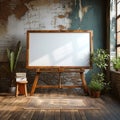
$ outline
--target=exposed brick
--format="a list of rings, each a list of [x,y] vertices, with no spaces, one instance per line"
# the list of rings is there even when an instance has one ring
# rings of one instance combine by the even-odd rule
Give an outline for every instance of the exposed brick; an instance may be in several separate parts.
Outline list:
[[[10,82],[9,78],[10,79],[9,75],[6,71],[7,68],[8,70],[8,65],[10,65],[6,62],[1,62],[0,65],[1,66],[3,67],[0,67],[0,92],[8,92]],[[44,73],[46,72],[40,74],[40,78],[38,84],[43,85],[58,85],[59,83],[59,74],[55,72],[56,73]],[[74,73],[69,72],[71,73],[61,73],[61,78],[62,84],[67,85],[78,85],[80,84],[81,86],[80,74],[78,73],[72,72]],[[28,92],[30,92],[34,79],[36,73],[35,70],[32,70],[26,69],[26,63],[24,62],[19,62],[17,66],[17,68],[16,72],[26,72],[27,74],[28,86],[27,84]],[[37,90],[36,90],[37,92],[39,91]]]

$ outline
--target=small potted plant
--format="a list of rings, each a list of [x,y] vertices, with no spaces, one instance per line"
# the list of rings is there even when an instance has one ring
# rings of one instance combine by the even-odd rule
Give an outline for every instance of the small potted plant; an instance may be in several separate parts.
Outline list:
[[[89,89],[89,93],[92,97],[96,98],[100,97],[101,92],[104,88],[104,77],[103,73],[99,74],[98,72],[98,74],[94,74],[92,77],[90,84],[88,85]]]
[[[7,54],[9,62],[9,66],[8,71],[10,78],[10,92],[11,90],[11,89],[15,89],[15,76],[16,68],[18,61],[20,53],[22,48],[21,43],[19,40],[15,48],[13,49],[11,49],[7,48]]]
[[[113,63],[113,67],[116,71],[120,71],[120,57],[116,58],[113,58],[111,61],[112,65]]]

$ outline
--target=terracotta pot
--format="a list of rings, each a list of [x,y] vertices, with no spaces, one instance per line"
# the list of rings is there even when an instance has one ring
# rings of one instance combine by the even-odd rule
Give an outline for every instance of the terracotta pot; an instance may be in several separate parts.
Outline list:
[[[93,94],[94,94],[93,97],[98,98],[100,97],[100,93],[102,92],[99,91],[94,91]]]
[[[99,91],[89,90],[89,95],[94,98],[99,98],[101,93],[101,91]]]

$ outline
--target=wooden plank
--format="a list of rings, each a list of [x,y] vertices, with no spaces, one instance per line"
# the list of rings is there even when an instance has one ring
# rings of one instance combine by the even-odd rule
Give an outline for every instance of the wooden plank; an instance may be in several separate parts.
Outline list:
[[[105,120],[102,115],[99,111],[100,110],[86,110],[85,113],[87,120]]]
[[[62,110],[60,110],[60,116],[61,120],[65,120],[65,112]]]
[[[106,103],[101,99],[96,99],[98,105],[100,106],[101,110],[99,112],[101,113],[98,113],[103,115],[101,116],[105,119],[108,119],[108,115],[109,116],[109,120],[116,120],[116,117],[115,119],[116,116],[113,116],[110,111],[106,106]]]
[[[120,103],[117,101],[115,99],[113,103],[113,101],[110,97],[106,97],[102,99],[104,99],[105,102],[106,100],[106,104],[107,110],[108,108],[111,113],[116,119],[117,120],[118,119],[119,120],[120,116],[120,106],[119,108]]]
[[[34,112],[30,110],[26,110],[28,111],[24,110],[18,120],[30,120],[32,117]]]
[[[81,116],[82,120],[87,120],[86,116],[84,111],[80,111],[79,109],[79,112]]]
[[[83,87],[81,85],[77,85],[67,86],[61,85],[61,87],[58,85],[44,85],[40,86],[42,85],[37,85],[36,88],[76,88]]]
[[[76,120],[75,112],[77,112],[77,110],[72,110],[71,112],[70,110],[71,116],[71,120]]]
[[[68,110],[64,111],[65,113],[65,120],[72,120],[71,117],[71,112]]]
[[[9,110],[9,106],[10,106],[15,103],[12,102],[17,98],[13,97],[7,96],[9,97],[4,97],[4,99],[0,102],[0,106],[1,110]],[[10,109],[13,110],[13,107]]]
[[[1,111],[0,118],[1,120],[5,120],[6,119],[10,116],[11,116],[11,114],[14,109],[14,107],[10,108],[9,106],[13,106],[14,104],[14,102],[16,98],[14,96],[14,98],[10,96],[5,96],[3,100],[2,99],[0,107],[2,112]]]
[[[40,110],[38,111],[34,111],[31,119],[33,120],[37,120],[39,118]],[[41,116],[41,118],[42,118],[42,117]]]
[[[75,114],[76,120],[82,120],[81,114],[80,116],[78,109],[74,114]]]
[[[54,120],[54,110],[45,110],[45,114],[43,120]]]
[[[59,88],[59,86],[57,85],[37,85],[36,88]]]
[[[56,110],[54,111],[55,119],[56,120],[62,120],[60,117],[60,110]]]
[[[61,110],[61,120],[82,120],[82,119],[78,111],[79,110]]]
[[[4,96],[0,96],[0,103],[4,98]],[[0,95],[1,95],[1,94],[0,93]]]
[[[45,112],[44,110],[41,110],[37,111],[37,119],[34,120],[40,120],[41,119],[42,120],[44,118]],[[34,117],[33,116],[33,118],[34,118]]]
[[[4,120],[8,120],[6,119],[11,120],[18,120],[19,119],[19,115],[20,117],[23,111],[11,111],[7,117],[4,116]]]
[[[100,116],[101,115],[103,119],[107,120],[109,115],[108,111],[107,111],[102,107],[106,107],[106,106],[104,102],[105,101],[100,100],[102,99],[97,99],[98,103],[97,101],[97,105],[101,108],[99,111]],[[112,120],[111,116],[110,115],[109,120]],[[99,101],[100,101],[100,102],[99,103]],[[106,109],[107,109],[108,108],[106,108]]]
[[[42,120],[44,117],[45,112],[42,110],[35,110],[37,111],[32,111],[34,112],[32,117],[31,120]]]
[[[3,116],[0,117],[0,120],[5,120],[10,119],[8,118],[12,115],[13,111],[8,110],[3,112],[5,113],[1,115]]]

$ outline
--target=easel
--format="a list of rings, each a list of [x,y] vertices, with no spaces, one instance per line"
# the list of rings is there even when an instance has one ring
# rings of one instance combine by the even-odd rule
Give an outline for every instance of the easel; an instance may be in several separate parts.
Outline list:
[[[79,87],[77,88],[82,87],[83,88],[85,93],[89,92],[88,91],[87,85],[85,79],[84,72],[85,70],[81,68],[82,69],[73,69],[75,70],[60,68],[56,68],[58,69],[47,69],[49,70],[45,69],[37,69],[36,72],[35,78],[33,83],[30,95],[32,95],[30,96],[34,95],[35,89],[38,88],[76,88]],[[61,73],[63,73],[64,72],[79,72],[80,73],[80,77],[82,81],[82,85],[77,85],[67,86],[63,86],[61,83]],[[40,72],[41,74],[43,72],[52,72],[50,73],[54,72],[58,72],[59,74],[59,85],[43,85],[45,86],[38,85],[38,81],[40,76]]]

